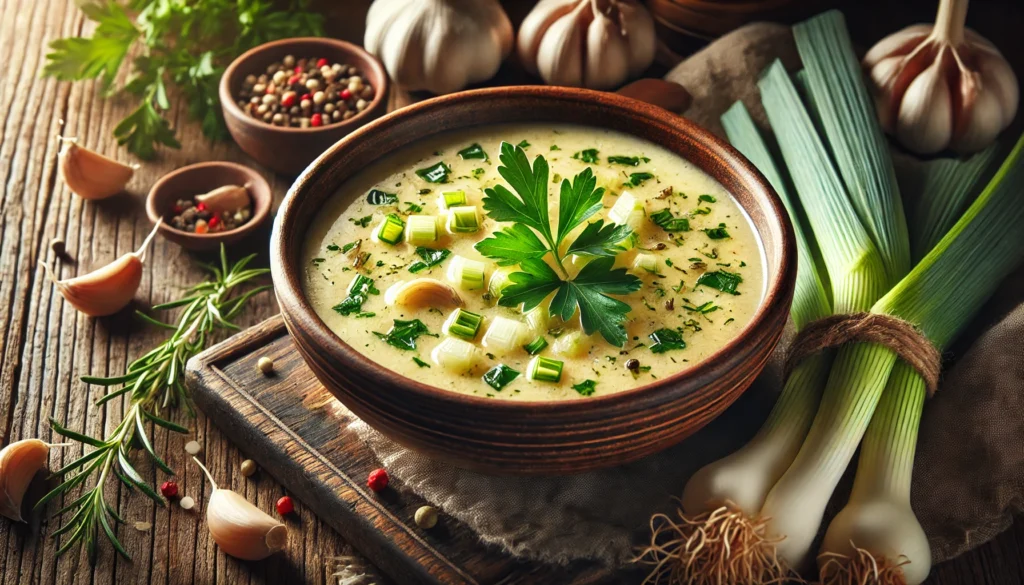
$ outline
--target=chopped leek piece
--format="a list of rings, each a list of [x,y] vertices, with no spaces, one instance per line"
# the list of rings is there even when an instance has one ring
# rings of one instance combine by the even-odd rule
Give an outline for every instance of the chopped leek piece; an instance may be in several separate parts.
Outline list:
[[[635,258],[633,266],[635,272],[644,271],[654,274],[660,274],[661,270],[661,263],[656,255],[652,254],[640,253]]]
[[[406,242],[417,246],[434,243],[438,238],[438,225],[436,216],[422,215],[412,215],[407,218]]]
[[[450,263],[447,276],[450,281],[458,285],[465,290],[474,290],[483,288],[486,265],[481,261],[473,260],[460,256],[455,256]]]
[[[512,267],[500,267],[493,272],[491,277],[488,282],[488,291],[494,300],[500,298],[502,291],[507,287],[513,283],[509,277],[511,273],[517,271]]]
[[[500,391],[520,375],[519,372],[503,364],[499,364],[486,372],[482,378],[484,382],[496,390]]]
[[[455,373],[465,373],[472,369],[479,358],[479,350],[473,344],[463,340],[451,337],[446,337],[433,350],[431,356],[435,364]]]
[[[441,329],[446,334],[472,341],[476,336],[484,319],[481,315],[458,308],[451,313]]]
[[[441,193],[438,198],[438,209],[447,210],[457,206],[465,206],[467,202],[467,198],[465,192],[462,190],[455,190],[453,191],[446,191]]]
[[[367,196],[367,202],[372,205],[393,205],[398,203],[398,198],[397,194],[391,193],[387,193],[378,189],[371,189]]]
[[[497,353],[507,353],[519,348],[526,333],[524,324],[516,320],[501,316],[496,316],[492,320],[482,340],[483,346]]]
[[[619,196],[616,202],[608,212],[607,216],[610,221],[620,225],[628,225],[635,231],[639,229],[646,214],[644,203],[627,191],[623,191]]]
[[[542,351],[548,347],[548,342],[543,336],[539,336],[528,344],[523,347],[530,355],[535,355]]]
[[[446,165],[442,160],[432,166],[416,170],[416,174],[425,180],[431,183],[447,183],[451,168]]]
[[[556,354],[568,357],[580,357],[584,355],[589,351],[591,344],[589,338],[580,331],[575,331],[558,337],[554,343],[553,350]]]
[[[474,233],[478,231],[480,227],[480,220],[478,210],[476,206],[454,206],[449,208],[449,214],[447,224],[447,230],[451,233]]]
[[[538,336],[548,331],[550,318],[549,309],[545,307],[539,306],[527,312],[525,316],[528,329],[533,334]]]
[[[396,214],[388,214],[377,228],[373,231],[373,239],[393,245],[401,241],[405,226],[405,222]]]
[[[541,356],[536,356],[528,364],[527,376],[529,379],[556,383],[560,381],[564,363],[561,361]]]
[[[482,149],[481,145],[477,143],[473,143],[473,144],[457,152],[462,160],[470,160],[474,159],[487,160],[489,155]]]

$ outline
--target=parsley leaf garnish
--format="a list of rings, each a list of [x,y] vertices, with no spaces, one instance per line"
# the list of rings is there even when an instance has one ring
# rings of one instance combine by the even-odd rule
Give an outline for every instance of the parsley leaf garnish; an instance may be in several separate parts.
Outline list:
[[[589,396],[594,394],[597,383],[593,380],[587,379],[580,383],[572,385],[572,388],[578,392],[582,396]]]
[[[653,179],[654,175],[648,172],[638,172],[636,173],[631,173],[629,176],[629,180],[627,184],[634,186],[639,186],[648,180]]]
[[[678,350],[685,349],[686,345],[679,329],[671,329],[663,328],[655,331],[648,336],[654,342],[650,347],[651,352],[657,354],[672,350]]]
[[[349,218],[349,221],[360,227],[367,227],[372,220],[373,215],[368,215],[358,219],[354,218]]]
[[[351,284],[348,290],[348,295],[338,304],[332,307],[333,310],[344,316],[348,316],[356,313],[360,313],[362,309],[362,305],[371,294],[380,294],[376,288],[373,279],[363,275],[357,275]]]
[[[645,163],[650,161],[650,159],[646,157],[630,156],[620,156],[610,156],[606,158],[610,164],[617,164],[636,167],[642,162]]]
[[[408,320],[403,320],[395,319],[392,329],[386,334],[375,332],[373,334],[390,345],[399,349],[406,350],[414,350],[417,348],[416,341],[421,335],[427,335],[433,337],[440,337],[436,334],[431,334],[425,324],[418,319]]]
[[[527,148],[532,145],[525,139],[521,141],[520,141],[517,146],[523,149]]]
[[[452,253],[446,249],[434,249],[423,247],[417,247],[415,252],[422,260],[415,262],[409,266],[408,270],[413,273],[417,273],[435,266],[441,263]]]
[[[519,372],[503,364],[499,364],[486,372],[482,377],[483,381],[496,390],[500,391],[520,375]]]
[[[572,158],[589,164],[598,162],[598,158],[599,150],[591,148],[580,151],[573,154]]]
[[[738,295],[736,288],[743,280],[740,275],[721,270],[713,272],[707,272],[701,275],[696,284],[698,286],[702,285],[717,289],[728,294]]]
[[[723,223],[715,228],[707,228],[703,230],[709,239],[713,239],[713,240],[730,238],[731,237],[726,228],[725,224]]]
[[[688,219],[684,218],[675,218],[670,210],[666,208],[650,214],[650,220],[666,231],[672,232],[681,231],[689,231],[690,227]]]
[[[704,202],[714,203],[718,200],[713,196],[708,194],[703,194],[698,197],[698,200]]]

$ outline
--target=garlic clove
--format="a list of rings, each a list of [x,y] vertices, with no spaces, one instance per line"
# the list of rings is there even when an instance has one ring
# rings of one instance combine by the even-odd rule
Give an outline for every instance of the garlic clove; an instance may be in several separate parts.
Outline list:
[[[9,444],[0,451],[0,514],[18,522],[24,522],[21,512],[23,497],[31,481],[37,472],[45,467],[48,459],[50,445],[38,439],[26,439]]]
[[[138,250],[124,255],[110,263],[89,273],[65,280],[56,280],[48,265],[40,261],[49,279],[54,283],[58,292],[77,310],[91,317],[108,316],[121,310],[131,302],[141,282],[145,252],[163,221],[159,220]]]
[[[537,57],[537,71],[547,84],[573,86],[582,86],[584,82],[583,69],[584,31],[592,16],[591,8],[588,3],[582,2],[572,11],[554,21],[544,34],[538,48]]]
[[[919,24],[905,28],[881,40],[866,53],[862,61],[864,66],[869,68],[873,67],[884,59],[894,56],[898,57],[906,55],[915,49],[932,31],[932,25]]]
[[[932,154],[941,151],[948,145],[952,135],[953,126],[952,109],[952,97],[942,70],[942,59],[937,59],[911,82],[902,98],[895,126],[895,133],[900,142],[915,152],[923,154]]]
[[[247,183],[245,186],[231,185],[222,186],[200,195],[193,197],[197,203],[203,203],[210,212],[231,212],[250,206],[251,198],[248,190],[249,186]]]
[[[540,45],[545,33],[554,22],[572,11],[577,2],[573,0],[541,0],[536,6],[524,19],[520,26],[517,39],[517,52],[524,67],[533,75],[540,75],[537,66],[537,57]]]
[[[387,305],[402,305],[414,307],[456,307],[463,306],[464,302],[457,290],[447,283],[431,278],[419,278],[409,281],[401,281],[391,286],[385,291],[384,300]]]
[[[634,77],[640,74],[650,66],[655,57],[657,46],[657,39],[654,21],[649,11],[643,5],[621,2],[618,5],[620,24],[629,48],[629,60],[628,77]]]
[[[982,91],[993,93],[997,99],[1001,113],[1001,128],[1008,126],[1012,120],[1019,105],[1019,88],[1017,79],[1011,67],[999,52],[994,50],[988,51],[983,49],[976,52],[976,61],[982,84]]]
[[[124,164],[84,147],[78,145],[74,139],[61,138],[65,145],[59,155],[61,174],[65,183],[73,193],[84,199],[95,200],[107,198],[123,191],[126,185],[134,173],[134,168]]]
[[[876,110],[883,130],[888,133],[893,133],[895,120],[898,114],[899,101],[894,100],[893,88],[896,78],[902,69],[903,57],[895,56],[878,61],[868,72],[873,85]]]
[[[970,154],[981,150],[993,142],[1003,127],[1003,116],[998,97],[992,89],[982,87],[977,93],[962,122],[963,131],[953,136],[949,145],[952,150],[962,154]]]
[[[603,90],[612,88],[629,75],[629,45],[619,32],[619,25],[603,14],[597,14],[587,29],[586,45],[588,54],[584,64],[584,85],[590,88]]]
[[[213,491],[207,503],[206,520],[211,537],[221,550],[233,557],[244,560],[261,560],[285,548],[287,544],[288,535],[286,526],[251,503],[234,491],[219,488],[206,467],[193,457],[212,485]]]

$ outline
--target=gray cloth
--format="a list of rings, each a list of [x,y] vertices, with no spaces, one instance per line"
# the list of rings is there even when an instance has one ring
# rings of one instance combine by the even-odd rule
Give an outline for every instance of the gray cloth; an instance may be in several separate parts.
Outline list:
[[[736,449],[751,437],[767,414],[781,385],[778,360],[774,360],[752,388],[721,417],[680,445],[631,465],[575,476],[539,478],[491,477],[430,460],[397,445],[360,422],[354,425],[393,476],[404,485],[475,530],[482,540],[525,558],[561,563],[586,558],[614,565],[629,560],[653,513],[671,510],[688,477],[701,466]],[[999,318],[1023,299],[1020,273],[978,319],[959,350],[964,356],[947,371],[937,396],[926,406],[914,475],[913,506],[931,541],[936,562],[948,559],[989,540],[1010,524],[1013,513],[1024,509],[1024,387],[1024,305]],[[788,27],[756,23],[720,39],[673,70],[666,78],[682,83],[696,98],[686,116],[722,135],[718,118],[736,99],[743,99],[757,118],[764,118],[756,92],[756,76],[777,56],[791,67],[798,62]]]

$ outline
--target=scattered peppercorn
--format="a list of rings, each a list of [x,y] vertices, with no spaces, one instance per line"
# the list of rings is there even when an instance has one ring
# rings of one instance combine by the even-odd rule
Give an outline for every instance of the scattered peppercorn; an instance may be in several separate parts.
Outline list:
[[[162,483],[160,487],[161,494],[168,499],[176,497],[178,493],[178,485],[173,481],[168,480]]]
[[[358,69],[347,64],[333,63],[324,58],[298,58],[289,54],[280,61],[269,66],[262,75],[247,75],[236,98],[238,106],[252,118],[277,126],[304,128],[327,126],[348,119],[365,110],[374,97],[375,91],[362,76]]]
[[[382,468],[378,468],[378,469],[371,471],[368,477],[367,484],[370,489],[375,492],[379,492],[387,488],[389,481],[389,476],[386,470]]]
[[[638,359],[632,358],[626,361],[625,366],[628,370],[634,373],[639,372],[640,367],[640,363]]]
[[[51,248],[55,255],[59,256],[63,256],[66,251],[66,245],[63,240],[58,238],[54,238],[51,242]]]
[[[667,246],[664,242],[658,242],[655,246],[655,250],[664,250],[668,247]]]
[[[241,474],[245,477],[250,477],[255,474],[257,470],[257,466],[255,462],[250,459],[246,459],[241,463],[240,468]]]
[[[269,358],[265,356],[259,358],[257,364],[257,369],[265,375],[271,375],[274,371],[274,362]]]
[[[195,504],[194,498],[188,496],[184,496],[179,502],[180,507],[186,510],[189,510],[193,508]]]
[[[276,505],[276,509],[279,515],[284,516],[290,514],[294,511],[294,504],[292,499],[288,496],[283,496],[277,500]]]
[[[197,455],[201,450],[201,444],[194,440],[185,444],[185,451],[190,455]]]
[[[664,304],[665,309],[669,311],[673,311],[674,309],[674,298],[669,298],[671,299],[666,300]]]
[[[437,509],[431,506],[422,506],[417,509],[414,515],[414,520],[417,526],[423,529],[430,529],[437,525],[439,515]]]
[[[175,229],[191,233],[215,233],[233,230],[248,222],[251,217],[251,205],[232,211],[218,212],[210,212],[203,203],[197,203],[192,199],[178,199],[172,209],[172,214],[168,222]]]

